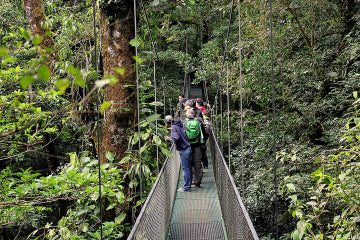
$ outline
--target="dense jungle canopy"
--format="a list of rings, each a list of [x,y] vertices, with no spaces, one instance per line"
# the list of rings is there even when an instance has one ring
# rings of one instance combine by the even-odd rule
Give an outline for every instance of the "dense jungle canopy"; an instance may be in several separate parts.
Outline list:
[[[360,239],[360,131],[359,101],[360,79],[360,0],[272,0],[272,27],[270,23],[270,1],[256,0],[138,0],[135,16],[133,0],[2,0],[0,10],[0,122],[0,239],[100,239],[99,176],[98,161],[101,161],[103,239],[123,239],[128,235],[144,199],[150,190],[164,159],[170,155],[169,144],[163,140],[168,133],[163,120],[166,114],[174,115],[179,94],[184,92],[184,79],[191,79],[192,83],[207,85],[208,103],[213,106],[223,103],[223,111],[213,112],[213,122],[227,158],[231,158],[231,170],[260,239]],[[230,116],[230,154],[228,151],[226,124]],[[225,108],[227,101],[227,80],[229,84],[229,116]],[[276,170],[277,184],[273,185]],[[272,89],[272,75],[274,84],[274,96]],[[160,155],[157,162],[157,148]],[[137,31],[134,23],[137,19]]]

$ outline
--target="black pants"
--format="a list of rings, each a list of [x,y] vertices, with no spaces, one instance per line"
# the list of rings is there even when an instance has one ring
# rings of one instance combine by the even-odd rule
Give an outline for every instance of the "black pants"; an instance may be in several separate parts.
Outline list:
[[[206,143],[204,143],[201,145],[202,159],[203,167],[206,168],[208,168],[208,160],[206,151],[207,151]]]
[[[191,157],[191,161],[193,176],[193,182],[194,182],[196,186],[200,186],[202,178],[202,155],[201,144],[195,144],[191,145],[191,152],[192,150]]]

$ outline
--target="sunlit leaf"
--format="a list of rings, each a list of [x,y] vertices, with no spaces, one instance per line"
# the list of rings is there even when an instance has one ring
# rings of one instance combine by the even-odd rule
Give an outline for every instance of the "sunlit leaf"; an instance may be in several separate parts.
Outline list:
[[[115,157],[115,155],[111,152],[107,151],[105,154],[106,159],[110,161],[113,161]]]
[[[40,79],[44,81],[48,81],[50,77],[50,72],[49,68],[45,65],[41,65],[38,70],[37,74]]]
[[[126,69],[124,68],[116,67],[118,68],[114,68],[114,71],[121,75],[122,76],[126,75],[125,74]]]
[[[77,78],[74,80],[74,84],[80,86],[80,87],[84,87],[86,82],[85,81],[83,78]]]
[[[171,158],[173,157],[170,151],[167,149],[163,147],[161,147],[161,151],[166,157]]]
[[[121,213],[120,215],[115,218],[115,222],[118,224],[122,223],[126,217],[126,213]]]
[[[16,57],[9,57],[5,59],[2,61],[3,66],[4,65],[5,65],[10,63],[14,63],[17,59]]]
[[[150,105],[157,106],[161,106],[165,105],[161,102],[157,101],[158,102],[151,102]]]
[[[134,47],[138,47],[143,46],[143,41],[139,37],[138,35],[137,39],[135,38],[130,40],[130,45]]]
[[[65,78],[66,79],[61,79],[57,80],[55,86],[56,84],[56,87],[60,92],[64,93],[69,86],[70,86],[70,82],[69,79]]]
[[[30,85],[32,84],[34,80],[33,76],[29,75],[27,75],[23,77],[20,80],[20,86],[24,89],[25,89]]]
[[[142,64],[144,61],[145,60],[139,57],[133,56],[133,58],[136,62],[137,61],[138,64]]]
[[[146,144],[140,148],[140,154],[144,152],[147,148],[147,144]]]
[[[5,47],[0,47],[0,56],[4,57],[8,56],[8,49]]]
[[[42,37],[38,36],[36,38],[35,36],[32,40],[33,44],[36,45],[40,44],[42,40]]]
[[[103,113],[104,113],[104,111],[108,109],[108,107],[109,109],[112,103],[111,101],[104,101],[100,107],[100,112]]]

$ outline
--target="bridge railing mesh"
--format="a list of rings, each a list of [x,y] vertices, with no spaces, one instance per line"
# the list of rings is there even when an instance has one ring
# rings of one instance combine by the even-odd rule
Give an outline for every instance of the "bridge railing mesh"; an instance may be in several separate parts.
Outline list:
[[[180,164],[180,159],[179,154],[175,149],[174,144],[171,149],[171,151],[173,158],[167,158],[149,195],[128,238],[128,240],[135,239],[165,239],[170,221],[179,176]]]
[[[239,193],[228,167],[220,149],[213,133],[209,137],[210,145],[210,150],[213,163],[213,167],[215,180],[217,188],[218,197],[227,234],[228,239],[235,240],[249,240],[251,239],[258,240],[257,234],[250,219],[246,209],[242,201]]]

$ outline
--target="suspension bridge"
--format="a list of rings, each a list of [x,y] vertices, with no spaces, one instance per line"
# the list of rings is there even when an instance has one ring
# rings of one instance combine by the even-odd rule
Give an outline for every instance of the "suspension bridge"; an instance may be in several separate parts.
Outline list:
[[[172,146],[171,151],[173,157],[166,160],[128,238],[128,240],[137,239],[167,239],[171,240],[212,239],[256,240],[258,237],[241,198],[213,132],[209,136],[208,147],[209,168],[204,170],[203,174],[202,187],[189,192],[177,192],[176,190],[182,186],[182,174],[179,153]],[[196,86],[192,86],[188,91],[192,97],[197,96],[203,96],[203,88]]]

